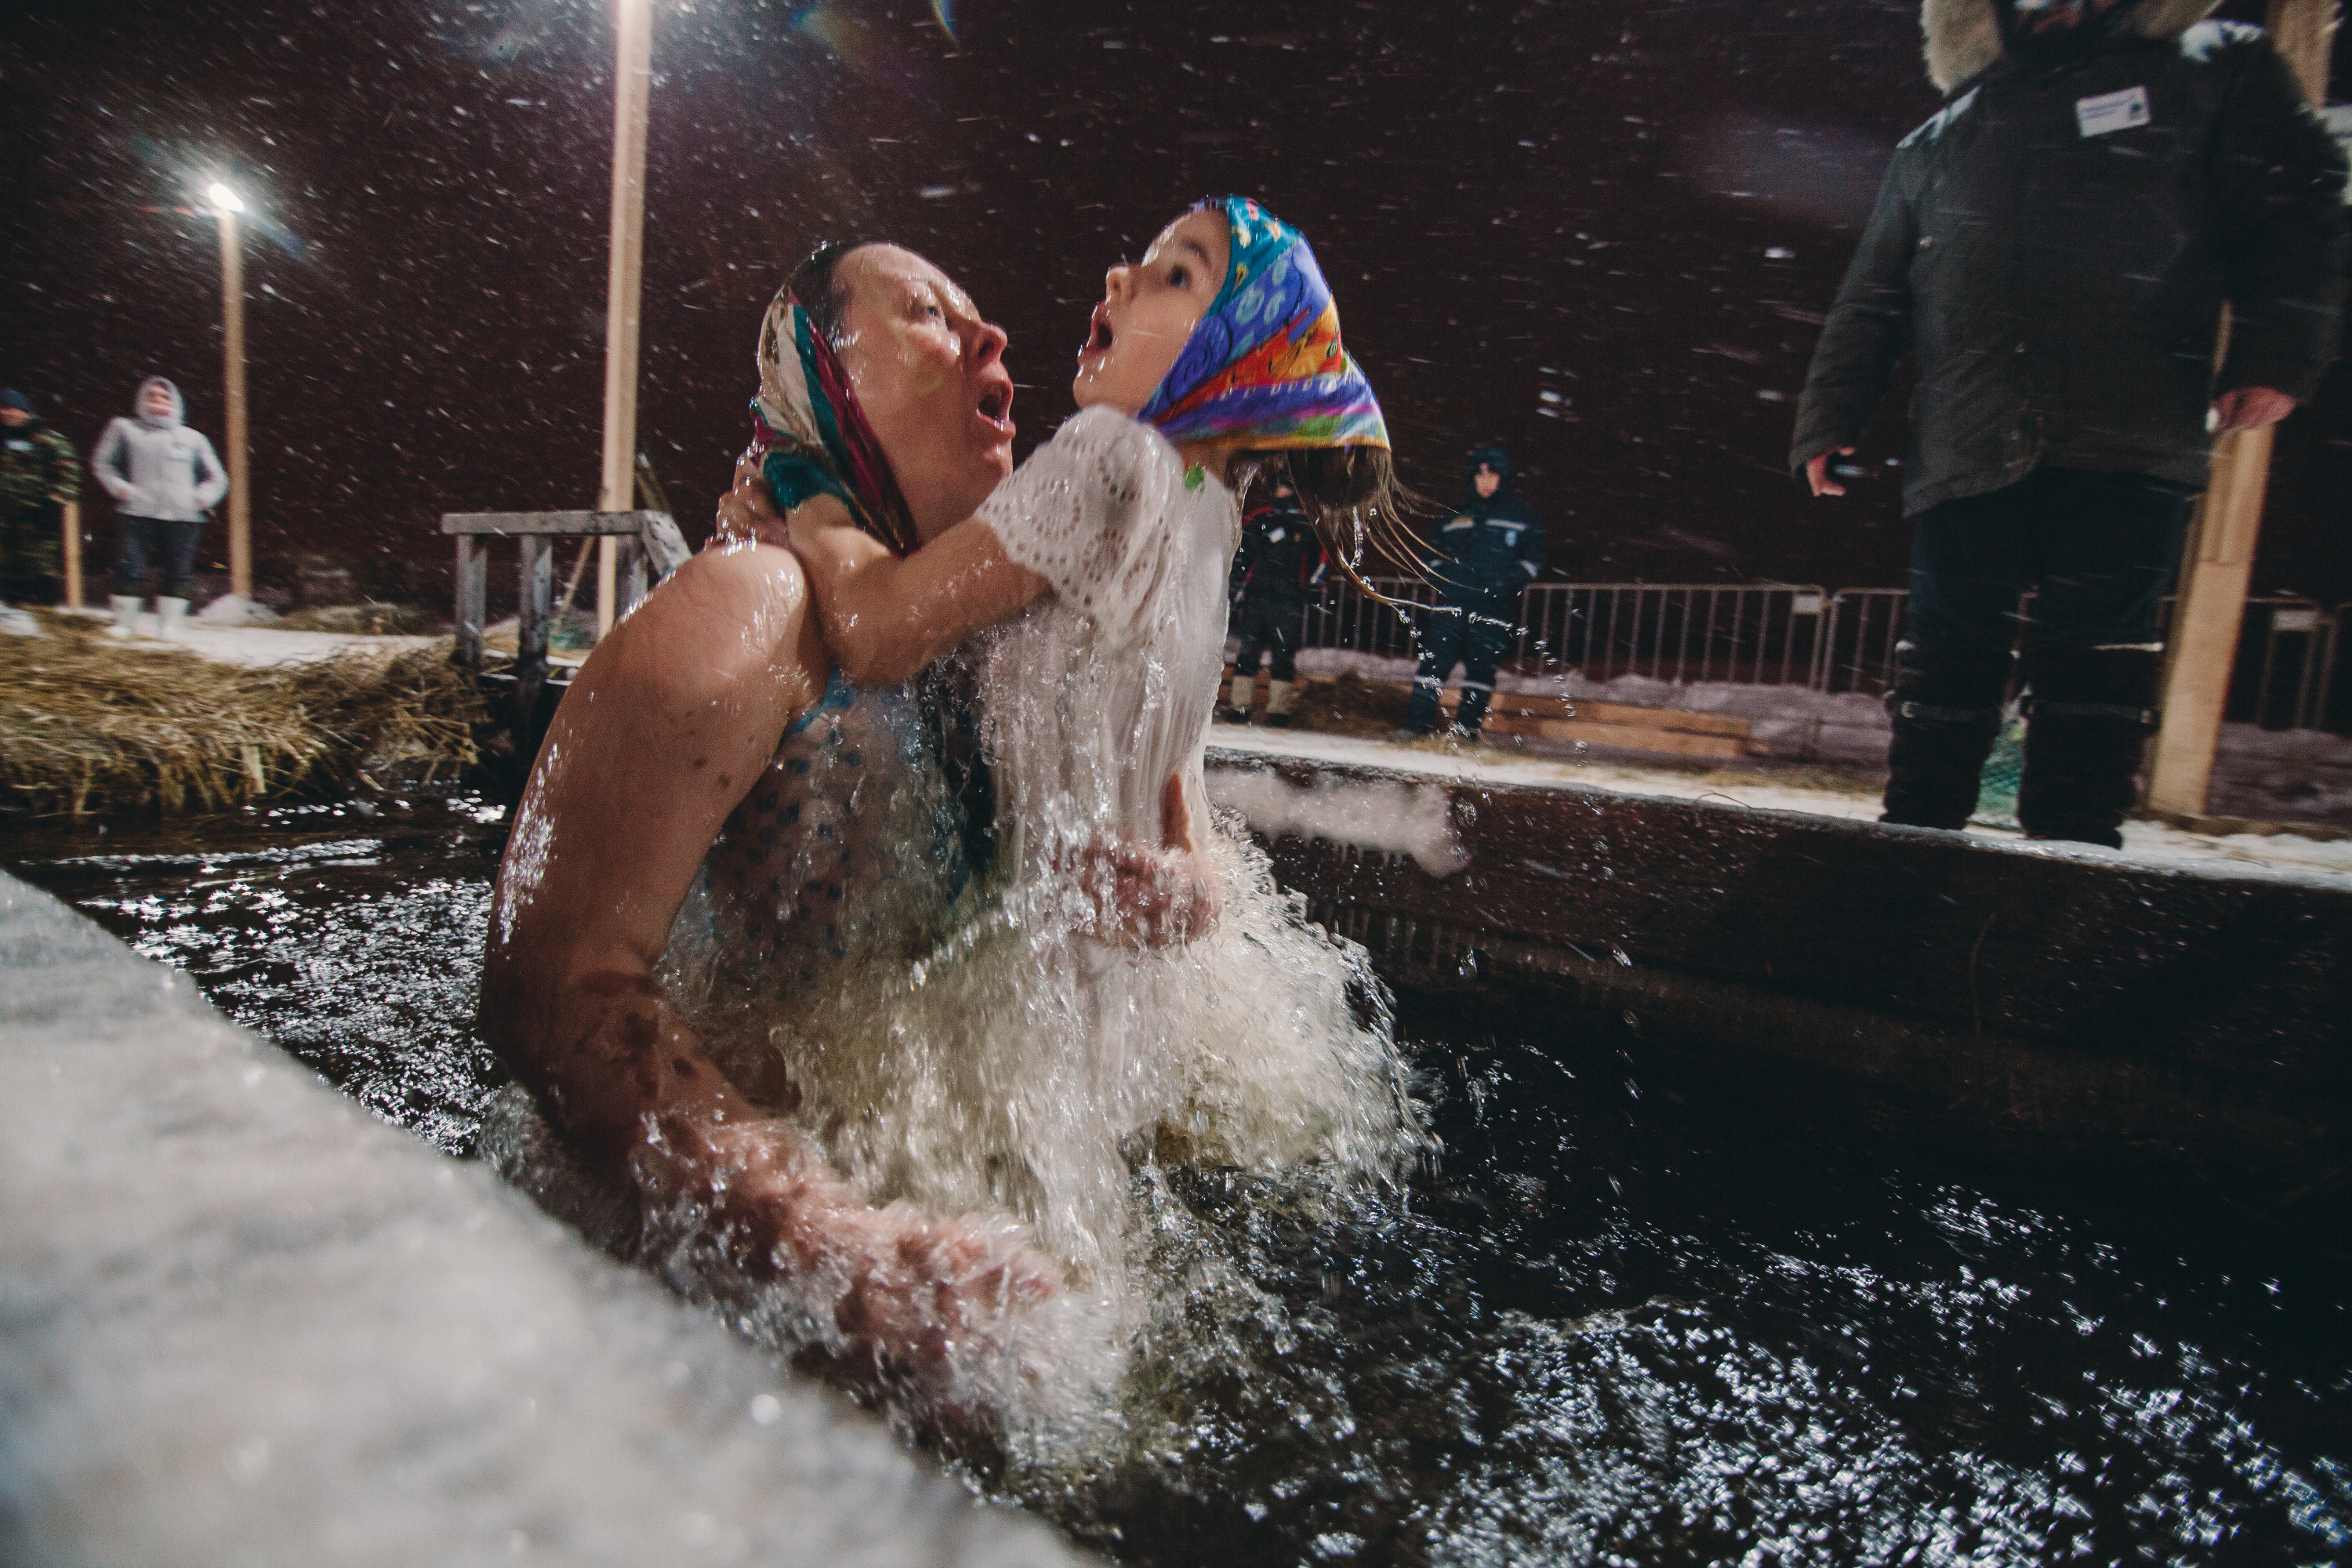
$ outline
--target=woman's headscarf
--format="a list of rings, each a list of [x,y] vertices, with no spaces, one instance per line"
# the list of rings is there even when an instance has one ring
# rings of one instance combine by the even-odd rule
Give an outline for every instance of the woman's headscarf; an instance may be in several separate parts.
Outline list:
[[[1247,198],[1229,196],[1204,201],[1193,209],[1223,212],[1231,233],[1230,261],[1222,288],[1154,396],[1137,416],[1172,442],[1212,442],[1258,450],[1390,446],[1383,416],[1367,379],[1342,346],[1336,302],[1305,237]]]
[[[787,511],[816,493],[832,493],[847,506],[858,525],[901,556],[913,552],[919,542],[908,510],[881,447],[858,406],[855,391],[832,347],[817,332],[805,308],[787,286],[770,306],[759,339],[760,391],[751,405],[755,444],[764,451],[761,466],[778,511]]]

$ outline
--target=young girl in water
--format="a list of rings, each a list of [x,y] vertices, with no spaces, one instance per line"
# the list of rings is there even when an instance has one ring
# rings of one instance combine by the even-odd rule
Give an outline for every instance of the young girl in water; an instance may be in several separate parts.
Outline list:
[[[998,781],[1000,851],[1033,888],[1049,868],[1077,898],[1065,912],[1082,926],[1111,900],[1102,879],[1137,871],[1133,863],[1106,864],[1092,845],[1154,841],[1171,821],[1170,850],[1199,848],[1205,813],[1200,759],[1223,653],[1226,574],[1239,537],[1235,495],[1254,469],[1281,466],[1350,570],[1370,539],[1398,536],[1392,472],[1383,418],[1368,382],[1342,347],[1337,307],[1305,237],[1250,200],[1234,197],[1200,204],[1160,233],[1140,263],[1112,268],[1078,361],[1075,416],[968,520],[903,559],[853,525],[837,502],[821,498],[793,514],[792,524],[835,658],[853,682],[900,681],[975,632],[1051,594],[990,644],[980,705]],[[1176,899],[1173,919],[1198,907]]]
[[[1304,1158],[1385,1170],[1411,1148],[1414,1130],[1386,1030],[1360,1021],[1369,977],[1360,952],[1304,924],[1242,847],[1210,832],[1201,760],[1222,664],[1227,575],[1240,530],[1234,493],[1255,469],[1281,467],[1351,572],[1368,540],[1397,531],[1384,422],[1367,381],[1342,347],[1334,300],[1303,237],[1248,199],[1204,202],[1163,230],[1140,263],[1112,268],[1078,363],[1076,415],[971,517],[901,557],[845,505],[840,477],[788,436],[771,441],[763,470],[804,563],[832,653],[853,685],[896,684],[989,626],[973,647],[980,727],[994,783],[996,846],[991,902],[907,983],[869,973],[865,995],[814,1000],[793,1020],[801,1104],[839,1161],[873,1191],[951,1209],[998,1205],[1033,1223],[1042,1241],[1108,1289],[1121,1249],[1129,1163],[1154,1144],[1216,1163],[1269,1170]],[[1157,884],[1159,903],[1134,921],[1138,884]],[[1103,847],[1162,844],[1162,856]]]

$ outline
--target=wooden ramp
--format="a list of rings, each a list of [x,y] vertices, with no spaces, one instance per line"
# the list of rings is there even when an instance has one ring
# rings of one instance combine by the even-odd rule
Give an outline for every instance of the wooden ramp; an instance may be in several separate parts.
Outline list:
[[[1647,708],[1618,703],[1496,692],[1482,725],[1486,732],[1608,747],[1620,750],[1700,757],[1738,758],[1763,752],[1764,746],[1751,738],[1749,720],[1737,716]],[[1450,716],[1459,709],[1459,690],[1449,688],[1441,698],[1441,709]]]
[[[1622,1048],[1629,1064],[1677,1060],[1702,1078],[1768,1089],[1798,1074],[1827,1075],[1879,1125],[2005,1162],[2085,1163],[2104,1172],[2156,1165],[2352,1235],[2341,1195],[2352,1180],[2352,892],[2274,878],[2187,870],[1946,834],[1731,806],[1554,787],[1495,785],[1388,770],[1211,750],[1211,797],[1284,830],[1264,839],[1283,884],[1306,895],[1318,920],[1367,945],[1391,981],[1416,993],[1472,995],[1504,983],[1543,998],[1519,1014],[1568,1037]],[[1374,848],[1409,805],[1453,832],[1457,867]]]

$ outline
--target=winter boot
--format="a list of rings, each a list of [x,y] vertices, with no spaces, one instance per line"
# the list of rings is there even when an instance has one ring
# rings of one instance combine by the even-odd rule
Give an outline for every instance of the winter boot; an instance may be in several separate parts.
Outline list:
[[[2032,837],[2076,841],[2121,848],[2120,823],[2137,800],[2136,777],[2146,739],[2158,726],[2157,700],[2164,658],[2160,646],[2053,650],[2030,657],[2025,669],[2030,691],[2024,763],[2018,804],[2019,823]]]
[[[158,597],[156,636],[160,640],[171,641],[180,639],[190,602],[186,598]]]
[[[1893,726],[1882,822],[1952,830],[1965,827],[1978,799],[1980,773],[1999,731],[2013,660],[2007,651],[1936,649],[1907,643],[1899,645],[1897,679],[1885,701]]]
[[[141,634],[136,624],[142,609],[142,601],[139,596],[111,595],[110,602],[113,616],[113,625],[106,631],[109,637],[126,639],[137,637]]]
[[[1255,681],[1255,671],[1244,674],[1237,668],[1234,676],[1227,703],[1219,709],[1215,716],[1221,721],[1248,724]]]
[[[1276,728],[1288,728],[1291,722],[1290,715],[1297,695],[1297,685],[1291,681],[1275,679],[1269,681],[1268,700],[1265,721],[1268,726]]]
[[[1462,696],[1455,721],[1457,730],[1466,737],[1476,738],[1482,727],[1485,716],[1494,695],[1493,686],[1483,683],[1475,683],[1465,676],[1462,688]]]

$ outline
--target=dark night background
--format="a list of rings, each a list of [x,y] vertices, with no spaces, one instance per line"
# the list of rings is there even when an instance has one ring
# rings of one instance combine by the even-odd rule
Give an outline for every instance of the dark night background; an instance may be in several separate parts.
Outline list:
[[[923,0],[854,0],[803,8],[760,0],[656,0],[639,435],[697,540],[744,437],[756,324],[784,272],[822,237],[892,237],[940,260],[1011,333],[1024,453],[1068,412],[1068,367],[1102,273],[1202,193],[1255,194],[1313,237],[1415,484],[1449,498],[1465,446],[1497,436],[1520,455],[1560,574],[1590,580],[1781,579],[1852,587],[1903,581],[1894,403],[1859,459],[1871,475],[1843,504],[1803,501],[1783,471],[1789,425],[1814,335],[1895,139],[1937,105],[1919,64],[1916,0],[1588,0],[1412,6],[1391,0],[1093,4],[960,0],[952,39]],[[230,177],[255,209],[247,244],[256,546],[266,582],[298,551],[341,555],[389,590],[446,604],[440,511],[593,505],[600,434],[612,107],[610,6],[602,0],[497,0],[464,5],[79,3],[14,6],[0,26],[8,308],[0,368],[85,450],[146,373],[179,381],[195,426],[221,437],[218,263],[212,221],[184,210],[209,178]],[[2343,369],[2282,437],[2255,590],[2352,599],[2352,563],[2337,541],[2352,481],[2352,377]]]

